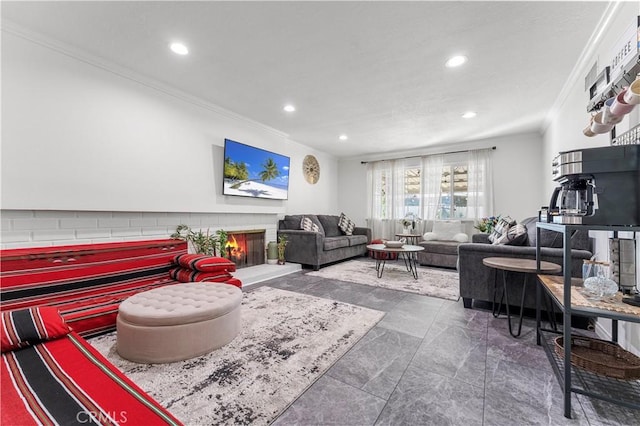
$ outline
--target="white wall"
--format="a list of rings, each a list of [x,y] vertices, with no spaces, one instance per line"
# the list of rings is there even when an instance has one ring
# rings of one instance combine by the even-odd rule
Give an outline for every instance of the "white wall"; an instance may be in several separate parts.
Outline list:
[[[517,220],[537,215],[540,207],[548,203],[541,188],[542,138],[538,133],[524,133],[457,144],[444,147],[435,147],[417,151],[399,152],[392,156],[343,159],[339,160],[339,183],[338,204],[342,210],[357,223],[365,223],[367,211],[366,176],[366,166],[360,161],[377,160],[408,156],[433,154],[461,150],[486,148],[496,146],[493,156],[494,171],[493,171],[495,202],[495,214],[508,215]]]
[[[40,39],[24,33],[2,29],[2,208],[6,210],[35,211],[178,212],[227,212],[278,214],[305,212],[329,213],[337,211],[337,161],[330,155],[313,150],[291,140],[284,134],[199,100],[185,96],[113,65],[100,63],[83,52],[77,52],[54,41]],[[292,157],[288,201],[241,198],[221,195],[222,149],[225,137]],[[322,167],[321,180],[315,185],[309,185],[302,177],[302,160],[307,153],[316,155]]]
[[[609,63],[613,47],[626,28],[633,22],[640,13],[640,7],[638,1],[619,4],[609,24],[598,41],[587,48],[583,69],[578,69],[566,92],[567,96],[560,100],[543,135],[543,182],[545,190],[549,195],[556,184],[551,178],[551,161],[559,152],[582,148],[602,147],[610,145],[610,138],[608,134],[599,135],[589,138],[583,135],[582,130],[588,125],[590,114],[585,111],[590,95],[584,90],[584,77],[597,59],[599,66],[598,73]],[[640,356],[640,325],[621,322],[619,338],[622,346]],[[590,232],[596,239],[595,250],[599,260],[608,260],[608,232]],[[616,126],[616,131],[621,134],[640,122],[640,108],[636,108],[632,113],[626,116],[623,122]],[[597,331],[602,337],[610,338],[611,322],[605,319],[598,319]],[[640,233],[636,233],[636,239],[640,244]],[[640,267],[636,274],[640,278]],[[636,257],[640,261],[640,252]]]

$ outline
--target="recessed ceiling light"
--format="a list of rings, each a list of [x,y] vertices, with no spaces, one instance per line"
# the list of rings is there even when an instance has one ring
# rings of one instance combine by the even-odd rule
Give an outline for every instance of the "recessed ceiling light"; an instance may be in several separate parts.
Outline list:
[[[471,118],[472,118],[476,117],[477,113],[472,111],[468,111],[463,114],[462,117],[466,119]]]
[[[287,112],[294,112],[296,109],[294,105],[288,104],[289,105],[285,105],[283,109]]]
[[[466,62],[468,58],[466,56],[458,55],[459,56],[454,56],[450,58],[446,61],[445,66],[451,68],[460,66]]]
[[[339,137],[339,139],[343,141],[348,139],[348,136],[345,134],[341,134]]]
[[[177,43],[171,43],[169,47],[175,53],[181,55],[187,55],[189,52],[188,48],[187,48],[184,44],[180,43],[175,42]]]

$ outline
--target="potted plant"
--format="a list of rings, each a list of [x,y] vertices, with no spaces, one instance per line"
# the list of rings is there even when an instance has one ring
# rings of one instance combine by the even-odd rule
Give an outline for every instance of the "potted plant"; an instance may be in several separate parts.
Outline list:
[[[278,238],[277,248],[278,254],[278,264],[283,265],[285,264],[285,248],[287,244],[287,239],[285,235],[280,235]]]
[[[180,224],[170,238],[187,241],[193,251],[197,254],[202,254],[210,256],[217,256],[217,250],[221,248],[220,252],[222,257],[226,257],[226,252],[224,248],[226,244],[227,233],[222,230],[218,230],[215,235],[209,233],[208,228],[206,232],[200,231],[193,231],[188,225]],[[222,238],[220,237],[224,237],[224,243],[220,245]]]

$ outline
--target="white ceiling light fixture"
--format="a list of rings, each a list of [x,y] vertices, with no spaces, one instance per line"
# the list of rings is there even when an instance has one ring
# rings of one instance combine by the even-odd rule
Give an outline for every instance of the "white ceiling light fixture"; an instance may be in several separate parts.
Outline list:
[[[461,55],[457,55],[450,58],[446,61],[445,66],[449,68],[452,68],[460,66],[467,62],[468,58],[465,56]]]
[[[348,136],[345,134],[341,134],[339,137],[339,139],[343,141],[348,140]]]
[[[295,112],[296,110],[295,106],[291,105],[292,104],[288,104],[284,106],[283,110],[287,112]]]
[[[469,112],[465,112],[462,116],[463,118],[467,119],[476,117],[477,113],[472,111],[467,111]]]
[[[175,42],[170,44],[170,49],[175,53],[179,55],[187,55],[189,52],[188,48],[183,44],[178,42]]]

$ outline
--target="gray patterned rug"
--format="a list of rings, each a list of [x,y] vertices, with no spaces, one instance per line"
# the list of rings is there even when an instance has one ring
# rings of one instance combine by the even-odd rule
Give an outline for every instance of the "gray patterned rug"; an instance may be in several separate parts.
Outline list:
[[[91,339],[90,343],[137,384],[187,425],[250,424],[264,425],[270,423],[381,319],[385,313],[348,304],[267,287],[245,292],[242,304],[242,331],[231,343],[209,354],[189,360],[167,364],[138,364],[122,359],[115,350],[116,332]]]
[[[418,266],[418,280],[412,277],[411,273],[407,271],[403,261],[387,261],[381,278],[377,278],[374,261],[370,259],[351,260],[322,268],[318,271],[310,272],[306,274],[330,279],[346,281],[373,286],[414,293],[451,300],[459,300],[459,276],[457,271]]]

